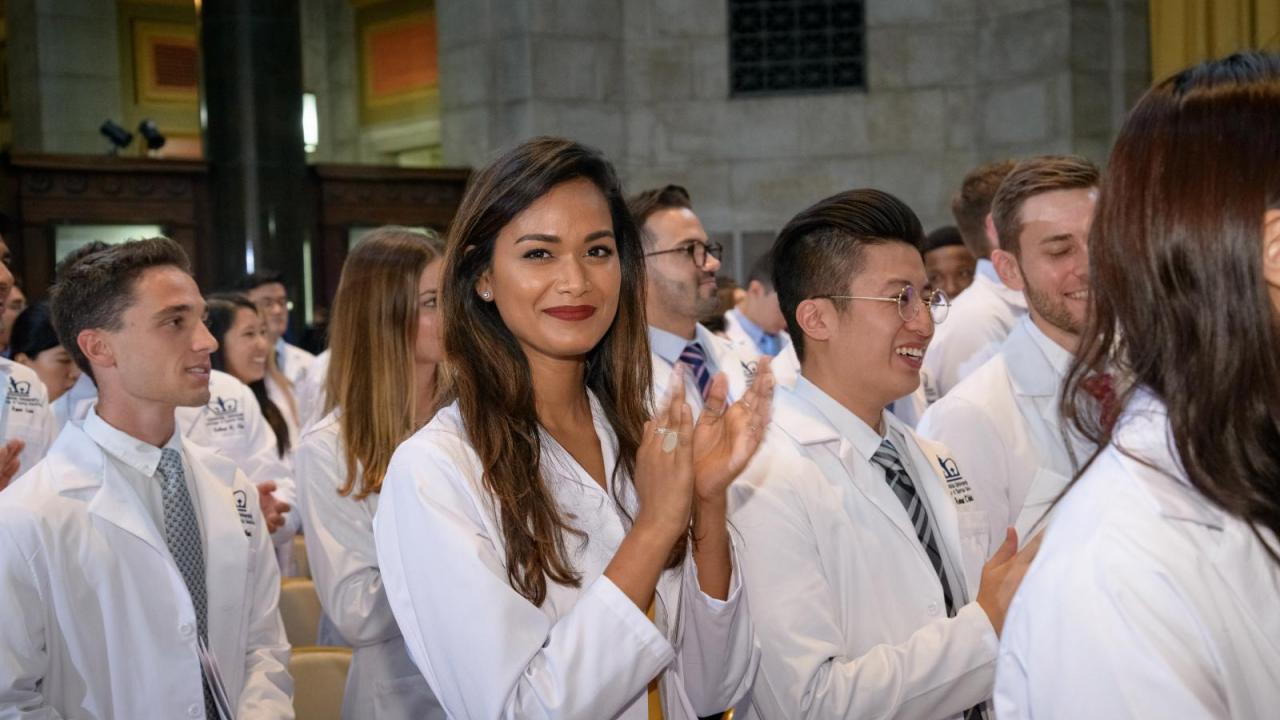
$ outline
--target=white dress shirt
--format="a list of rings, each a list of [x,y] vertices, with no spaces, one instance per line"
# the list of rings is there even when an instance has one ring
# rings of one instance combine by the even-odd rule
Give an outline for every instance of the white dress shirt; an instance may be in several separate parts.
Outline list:
[[[377,492],[357,500],[360,485],[359,468],[349,495],[338,494],[347,479],[347,466],[338,415],[335,411],[307,430],[295,454],[301,503],[307,530],[305,537],[312,574],[323,609],[344,640],[355,649],[343,699],[342,717],[347,720],[431,720],[446,717],[426,682],[409,657],[404,640],[389,606],[377,560],[372,524],[380,496]]]
[[[664,400],[671,372],[687,345],[696,341],[703,347],[706,368],[713,378],[717,372],[723,372],[728,380],[728,401],[732,402],[743,396],[753,380],[758,366],[758,355],[744,356],[737,352],[728,341],[716,335],[700,323],[696,325],[694,339],[686,339],[653,326],[648,327],[653,373],[653,398],[656,403]],[[685,371],[686,397],[695,420],[699,415],[703,406],[703,401],[691,372]]]
[[[701,592],[691,552],[679,567],[663,572],[657,587],[653,622],[603,573],[626,535],[628,523],[615,504],[615,489],[633,518],[638,508],[627,479],[615,476],[617,441],[594,396],[590,402],[610,488],[602,488],[549,434],[542,433],[542,474],[563,516],[585,535],[563,538],[572,566],[581,576],[578,587],[548,582],[545,602],[536,607],[509,585],[502,531],[493,496],[484,487],[480,462],[469,442],[456,404],[440,411],[429,424],[398,447],[385,478],[374,528],[378,560],[389,601],[410,653],[450,716],[484,720],[527,717],[644,720],[648,717],[647,684],[659,676],[665,720],[688,720],[726,710],[747,692],[758,658],[736,562],[727,601],[716,600]]]
[[[1218,508],[1191,486],[1171,445],[1171,428],[1164,404],[1152,394],[1140,390],[1126,408],[1108,445],[1057,506],[1038,554],[1012,602],[1003,630],[996,682],[996,712],[1001,720],[1076,718],[1231,718],[1261,720],[1277,717],[1280,701],[1280,565],[1272,556],[1280,546],[1274,533],[1254,527]]]

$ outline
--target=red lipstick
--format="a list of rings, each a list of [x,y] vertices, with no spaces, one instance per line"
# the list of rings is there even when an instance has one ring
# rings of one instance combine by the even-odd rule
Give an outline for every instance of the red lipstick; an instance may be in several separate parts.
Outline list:
[[[558,306],[546,309],[542,312],[561,320],[573,322],[584,320],[594,315],[596,311],[596,306],[590,305],[577,305],[567,306]]]

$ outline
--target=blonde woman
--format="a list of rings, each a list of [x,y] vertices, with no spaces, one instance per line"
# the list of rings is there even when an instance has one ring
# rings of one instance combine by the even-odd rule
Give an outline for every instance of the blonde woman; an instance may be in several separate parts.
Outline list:
[[[346,719],[445,718],[426,682],[410,660],[384,591],[374,547],[372,523],[387,466],[397,445],[432,418],[437,366],[442,356],[437,300],[442,250],[438,240],[404,228],[384,227],[367,236],[348,256],[334,304],[333,337],[326,389],[332,410],[304,433],[295,458],[312,572],[325,613],[354,652],[341,715]]]

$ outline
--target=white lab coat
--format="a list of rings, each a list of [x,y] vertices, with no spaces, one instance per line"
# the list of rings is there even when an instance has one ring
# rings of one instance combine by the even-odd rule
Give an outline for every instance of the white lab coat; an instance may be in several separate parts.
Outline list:
[[[724,315],[725,328],[724,336],[740,357],[748,358],[757,357],[763,354],[741,322],[741,312],[735,309],[729,309]],[[784,330],[779,332],[780,346],[780,352],[791,346],[791,340],[789,334]]]
[[[57,426],[48,400],[47,389],[34,370],[6,358],[0,358],[0,443],[19,438],[26,445],[19,455],[19,469],[15,478],[25,474],[42,459],[52,444],[57,433]]]
[[[765,445],[731,489],[732,522],[743,538],[743,574],[762,651],[762,662],[752,693],[752,709],[743,717],[793,720],[799,718],[954,718],[991,695],[998,638],[985,612],[974,601],[978,578],[965,577],[956,617],[947,618],[941,584],[900,502],[886,482],[883,470],[873,466],[814,406],[791,390],[779,387]],[[959,569],[962,544],[985,530],[965,523],[966,482],[945,447],[917,438],[909,428],[885,411],[886,432],[909,466],[920,497],[927,503],[949,567]]]
[[[267,423],[255,396],[249,387],[225,372],[214,370],[209,377],[210,401],[201,407],[178,407],[175,414],[178,431],[187,439],[217,452],[238,465],[250,481],[256,485],[269,480],[277,483],[276,498],[296,508],[297,494],[290,464],[279,456],[274,432]],[[81,375],[76,384],[55,403],[55,414],[63,425],[69,422],[81,423],[97,399],[97,388],[87,375]],[[282,568],[292,567],[292,539],[300,527],[300,514],[292,511],[285,515],[285,524],[271,536]]]
[[[331,413],[305,433],[295,455],[304,521],[308,531],[305,536],[312,575],[324,612],[354,651],[343,700],[342,717],[346,720],[443,720],[446,716],[424,679],[411,660],[384,591],[374,543],[373,520],[380,496],[376,493],[357,500],[358,480],[352,493],[344,497],[338,492],[348,478],[337,413]]]
[[[300,410],[304,413],[300,429],[305,433],[306,429],[323,418],[326,414],[325,407],[327,400],[326,380],[330,355],[330,351],[327,350],[316,356],[305,378],[301,379],[294,387],[294,391]]]
[[[1089,445],[1066,428],[1059,409],[1059,393],[1072,356],[1036,327],[1029,316],[1022,317],[996,355],[927,410],[918,428],[919,433],[951,448],[958,463],[968,474],[976,504],[976,512],[985,517],[990,542],[985,552],[966,558],[967,572],[978,572],[1003,541],[1006,527],[1015,527],[1022,545],[1030,538],[1032,530],[1075,473],[1075,460],[1084,460]]]
[[[1024,294],[1002,285],[989,260],[980,260],[974,281],[966,291],[953,301],[946,321],[938,325],[925,355],[922,381],[926,383],[927,400],[931,403],[948,393],[965,377],[995,355],[1001,344],[1011,331],[1016,320],[1028,312]]]
[[[717,601],[700,592],[691,553],[681,567],[663,572],[658,583],[654,623],[603,574],[627,531],[613,499],[549,435],[543,433],[543,474],[562,511],[587,537],[565,539],[572,564],[581,575],[580,588],[548,583],[546,601],[535,607],[508,584],[502,533],[492,497],[482,484],[479,460],[467,441],[456,404],[440,411],[431,422],[397,449],[385,480],[373,530],[386,593],[411,655],[451,717],[485,720],[500,718],[576,718],[642,720],[648,717],[646,685],[659,675],[665,720],[689,720],[728,709],[746,693],[759,659],[736,567],[727,601]],[[592,409],[609,479],[617,462],[616,439],[593,396]],[[637,509],[633,493],[625,493],[625,502],[633,516]]]
[[[1130,403],[1118,425],[1114,439],[1060,503],[1037,556],[1018,591],[1005,621],[997,673],[996,710],[1001,720],[1071,718],[1276,718],[1280,703],[1280,569],[1248,524],[1212,505],[1189,484],[1173,452],[1165,407],[1156,397],[1141,391]],[[1275,553],[1280,547],[1273,532],[1260,531]]]
[[[66,426],[45,459],[0,496],[0,645],[0,718],[203,718],[202,669],[197,654],[196,616],[189,593],[164,538],[135,490],[77,423]],[[194,480],[205,541],[208,641],[238,718],[292,718],[292,682],[287,670],[289,650],[278,611],[279,575],[257,504],[256,490],[231,462],[183,438],[183,453]]]
[[[277,341],[276,346],[278,364],[282,374],[289,380],[296,394],[300,386],[310,382],[316,356],[301,348],[286,342],[282,338]],[[303,406],[304,398],[298,396],[298,411],[296,419],[299,429],[305,429],[305,421],[312,412],[312,408]]]
[[[743,396],[753,380],[758,366],[758,353],[748,356],[740,355],[727,340],[716,335],[699,323],[696,327],[695,340],[700,343],[715,365],[715,371],[724,373],[728,381],[728,401],[732,403]],[[656,352],[651,351],[653,383],[653,398],[656,403],[662,402],[665,397],[674,363],[668,362]],[[702,410],[702,400],[695,381],[686,369],[686,398],[695,420]]]

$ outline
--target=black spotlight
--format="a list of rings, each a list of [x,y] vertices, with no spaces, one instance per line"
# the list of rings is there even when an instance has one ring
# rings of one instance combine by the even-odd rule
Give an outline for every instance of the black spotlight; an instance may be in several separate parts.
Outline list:
[[[111,152],[114,155],[131,144],[134,135],[121,126],[109,119],[104,121],[100,128],[100,132],[110,140],[113,146]]]
[[[148,118],[139,123],[137,131],[145,138],[148,150],[154,152],[162,148],[166,142],[166,138],[158,129],[154,122]]]

